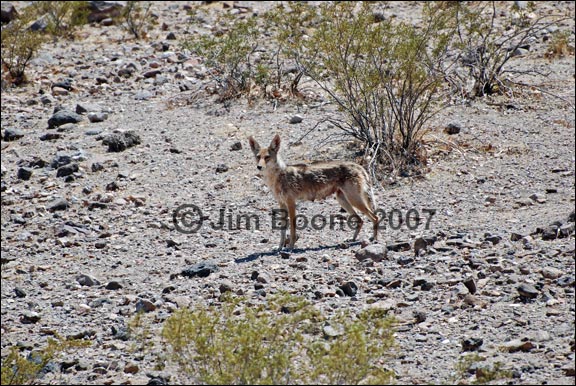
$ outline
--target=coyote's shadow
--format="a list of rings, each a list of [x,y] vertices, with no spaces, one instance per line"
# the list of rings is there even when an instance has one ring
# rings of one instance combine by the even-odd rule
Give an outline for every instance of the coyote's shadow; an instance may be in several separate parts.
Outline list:
[[[299,254],[307,252],[311,252],[327,250],[332,249],[346,249],[356,245],[360,245],[361,243],[359,240],[354,242],[346,242],[346,247],[344,248],[342,247],[342,243],[306,248],[296,248],[290,251],[286,250],[290,255],[295,254]],[[268,256],[272,256],[280,254],[280,252],[276,250],[272,251],[264,252],[255,252],[248,255],[246,257],[235,259],[235,263],[246,263],[254,261],[262,257]]]

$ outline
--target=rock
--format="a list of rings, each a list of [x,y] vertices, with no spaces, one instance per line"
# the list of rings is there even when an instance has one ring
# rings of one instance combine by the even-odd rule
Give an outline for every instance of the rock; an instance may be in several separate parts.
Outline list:
[[[414,262],[414,258],[410,256],[408,256],[400,255],[397,260],[397,263],[402,266],[411,264]]]
[[[58,168],[56,176],[59,177],[65,177],[73,174],[74,173],[79,171],[79,167],[77,163],[71,163],[66,165],[65,165]]]
[[[82,286],[86,286],[90,287],[100,285],[100,283],[97,279],[92,276],[84,274],[81,274],[76,277],[76,281]]]
[[[416,256],[419,256],[420,251],[426,251],[427,248],[429,244],[427,240],[421,237],[418,237],[414,242],[414,247],[413,245],[414,252]]]
[[[97,172],[103,170],[104,170],[104,166],[100,163],[96,162],[92,164],[91,167],[92,172]]]
[[[98,122],[102,122],[106,120],[108,118],[108,114],[105,112],[89,112],[87,116],[90,122],[94,123]]]
[[[72,88],[73,79],[69,78],[66,79],[57,81],[52,85],[52,89],[53,88],[57,87],[63,89],[67,91],[71,91],[73,87]]]
[[[6,128],[4,131],[3,140],[8,142],[10,141],[14,141],[23,137],[24,133],[20,130],[12,128]]]
[[[562,226],[558,229],[558,238],[567,238],[574,234],[575,232],[575,224],[573,223],[571,224],[566,224]]]
[[[89,9],[90,13],[88,15],[88,22],[100,22],[108,18],[114,18],[119,16],[122,9],[124,7],[122,3],[117,1],[88,1]]]
[[[225,164],[218,164],[217,168],[216,169],[216,173],[223,173],[228,171],[229,169],[227,165]]]
[[[49,203],[46,207],[46,209],[51,212],[57,211],[64,210],[68,209],[69,205],[68,201],[66,199],[62,198],[58,198]]]
[[[521,240],[524,236],[518,233],[512,232],[510,235],[510,240],[513,241],[517,241]]]
[[[58,133],[46,133],[41,136],[38,138],[42,141],[52,140],[56,140],[61,138],[61,135]]]
[[[231,281],[227,280],[224,281],[220,283],[219,288],[220,293],[231,292],[233,289],[233,285]]]
[[[367,259],[371,259],[376,262],[380,262],[387,257],[387,249],[385,245],[379,244],[373,244],[361,249],[356,252],[355,256],[360,262]]]
[[[451,123],[444,128],[444,132],[449,135],[454,135],[460,133],[461,129],[461,127],[459,124]]]
[[[517,290],[521,297],[528,299],[534,299],[539,295],[539,291],[533,286],[529,284],[525,283],[523,283],[517,287]]]
[[[136,374],[139,370],[139,366],[135,363],[131,362],[127,364],[126,365],[123,370],[125,374],[126,373],[131,374]]]
[[[23,298],[27,296],[26,292],[20,288],[19,287],[15,287],[14,290],[16,297],[21,298]]]
[[[242,148],[242,144],[239,140],[238,142],[236,142],[231,146],[230,150],[233,151],[237,151],[242,149],[243,147]]]
[[[432,289],[435,285],[435,283],[427,278],[423,277],[419,277],[414,279],[413,284],[414,287],[420,287],[420,289],[424,291],[428,291]]]
[[[543,277],[549,279],[556,279],[560,277],[564,274],[564,272],[558,269],[551,267],[544,267],[540,272]]]
[[[412,248],[409,241],[400,241],[402,242],[398,242],[386,245],[387,250],[397,252],[408,251]]]
[[[137,92],[136,93],[134,97],[137,100],[147,100],[153,97],[154,95],[155,94],[147,90],[141,90]]]
[[[32,311],[24,311],[21,316],[20,318],[20,322],[24,324],[34,324],[38,322],[41,318],[40,314],[36,312]]]
[[[106,284],[105,289],[110,290],[118,290],[123,288],[122,284],[120,282],[116,281],[111,281]]]
[[[568,217],[567,221],[569,222],[573,222],[574,224],[575,220],[575,211],[573,210]]]
[[[302,122],[303,121],[303,117],[299,115],[295,115],[290,119],[289,123],[292,124],[297,124]]]
[[[30,179],[33,173],[34,172],[30,169],[25,167],[22,167],[18,169],[17,176],[18,179],[26,181]]]
[[[536,194],[532,194],[529,198],[534,201],[541,204],[546,202],[547,201],[545,196],[543,194],[535,193]]]
[[[469,351],[477,351],[483,343],[483,339],[481,338],[467,338],[462,340],[461,345],[462,343],[462,351],[468,352]]]
[[[6,2],[2,1],[4,2],[1,2],[1,24],[8,23],[14,20],[18,17],[18,13],[16,9],[12,3]]]
[[[172,32],[170,32],[166,37],[167,40],[176,40],[176,35]]]
[[[558,237],[558,233],[559,227],[555,225],[551,225],[541,229],[542,236],[542,240],[553,240],[557,238]]]
[[[467,277],[463,282],[463,283],[466,287],[471,295],[476,293],[476,285],[475,281],[473,277]]]
[[[58,112],[54,113],[48,121],[48,129],[52,129],[63,125],[69,123],[78,123],[84,120],[82,116],[73,112],[66,110],[59,110]]]
[[[102,142],[103,144],[108,146],[108,152],[120,152],[126,150],[126,149],[136,145],[141,144],[141,140],[139,136],[135,132],[131,131],[119,133],[113,133],[105,137]]]
[[[425,311],[421,310],[414,310],[413,313],[414,318],[416,323],[418,324],[424,322],[427,318],[427,314]]]
[[[86,102],[80,102],[76,104],[76,106],[75,110],[77,114],[83,114],[93,112],[95,113],[102,112],[102,109],[100,105],[94,103]]]
[[[498,244],[502,239],[502,236],[496,235],[486,234],[484,240],[490,242],[494,245]]]
[[[572,275],[567,275],[557,279],[556,282],[560,287],[574,287],[575,285],[576,278]]]
[[[202,262],[189,267],[183,270],[181,274],[186,277],[208,277],[212,273],[217,272],[219,269],[216,264],[208,262]]]
[[[146,299],[139,299],[136,303],[135,307],[137,313],[142,312],[151,312],[155,310],[156,309],[156,305],[150,301]]]
[[[533,343],[529,341],[525,341],[518,339],[514,339],[516,340],[509,341],[504,343],[501,347],[501,349],[507,352],[512,353],[518,352],[520,351],[524,352],[528,352],[532,350],[534,347]]]
[[[356,295],[358,288],[356,284],[354,282],[350,281],[346,283],[339,287],[344,293],[347,296],[352,297]]]

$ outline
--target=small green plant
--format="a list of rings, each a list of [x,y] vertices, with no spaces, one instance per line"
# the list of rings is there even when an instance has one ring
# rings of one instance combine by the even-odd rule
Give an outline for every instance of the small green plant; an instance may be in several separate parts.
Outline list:
[[[382,314],[366,313],[356,319],[349,315],[340,316],[335,322],[342,327],[342,335],[327,339],[319,336],[325,319],[305,300],[290,295],[279,295],[269,300],[266,305],[250,306],[237,299],[229,299],[220,307],[200,307],[194,310],[183,309],[176,312],[165,322],[162,334],[171,360],[176,363],[187,382],[209,384],[290,384],[309,383],[322,384],[336,381],[348,384],[357,384],[363,382],[389,383],[394,375],[384,369],[384,361],[393,343],[391,319]]]
[[[127,1],[120,14],[119,19],[123,27],[134,36],[135,39],[141,39],[147,37],[147,32],[156,22],[156,21],[152,13],[152,2],[148,1]]]
[[[72,38],[74,32],[77,27],[87,23],[88,9],[87,1],[36,1],[31,5],[38,16],[47,18],[47,26],[46,31],[55,38],[62,37]]]
[[[28,357],[23,357],[20,352],[18,347],[14,346],[10,347],[8,355],[2,359],[1,374],[1,385],[29,385],[36,384],[46,366],[52,361],[58,357],[75,349],[89,346],[91,342],[82,340],[66,340],[49,338],[46,347],[40,350],[32,351]]]
[[[455,367],[456,372],[453,384],[458,384],[463,379],[468,377],[472,374],[474,377],[470,384],[487,384],[492,381],[509,378],[512,378],[512,372],[503,368],[503,364],[501,362],[497,362],[492,366],[478,366],[478,363],[486,361],[487,359],[476,353],[465,355],[460,357]]]
[[[3,70],[7,70],[6,79],[8,82],[17,86],[26,82],[25,70],[30,62],[36,55],[41,46],[46,40],[45,36],[40,33],[32,31],[28,28],[29,24],[35,19],[36,13],[31,7],[27,7],[21,13],[20,17],[12,21],[6,26],[2,28],[1,35],[1,58]]]

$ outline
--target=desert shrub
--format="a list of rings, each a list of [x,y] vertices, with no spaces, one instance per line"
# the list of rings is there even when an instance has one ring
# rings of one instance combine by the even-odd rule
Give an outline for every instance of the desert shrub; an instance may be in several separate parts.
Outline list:
[[[510,59],[517,54],[519,49],[529,47],[531,41],[535,40],[544,29],[558,22],[562,18],[552,15],[547,15],[540,17],[532,17],[527,10],[518,10],[505,13],[509,16],[501,16],[503,10],[497,9],[497,2],[445,2],[456,11],[457,25],[457,41],[454,47],[461,52],[462,65],[468,69],[468,76],[473,82],[473,86],[469,96],[476,97],[498,93],[504,93],[512,91],[514,83],[513,77],[517,75],[531,74],[544,75],[537,71],[515,70],[508,66]]]
[[[325,339],[318,336],[325,321],[308,302],[292,296],[280,295],[268,301],[266,305],[250,306],[238,299],[226,301],[222,306],[200,307],[193,310],[185,309],[177,311],[165,322],[162,334],[171,360],[176,363],[187,382],[206,384],[267,384],[332,383],[336,381],[348,384],[357,384],[361,382],[389,383],[392,379],[392,373],[384,369],[384,361],[393,343],[391,319],[380,313],[366,312],[356,319],[349,315],[342,315],[334,321],[341,329],[341,335]]]
[[[55,339],[49,338],[47,342],[47,346],[42,349],[33,351],[26,357],[22,356],[18,347],[14,346],[10,347],[8,355],[2,359],[1,374],[1,385],[26,385],[37,384],[38,379],[42,376],[48,364],[57,358],[78,348],[89,346],[90,342],[82,340],[71,340]]]
[[[285,100],[292,97],[303,97],[298,88],[304,72],[298,66],[298,58],[306,48],[301,42],[306,34],[306,28],[314,22],[316,15],[315,8],[303,2],[292,2],[288,4],[280,4],[258,17],[240,17],[227,13],[220,14],[212,32],[201,36],[188,39],[183,45],[204,60],[205,64],[216,83],[220,101],[246,96],[250,100],[258,98]],[[196,6],[191,12],[193,22],[197,24],[202,21],[203,6]]]
[[[74,31],[77,27],[87,23],[87,18],[89,10],[86,1],[34,1],[31,6],[39,17],[45,17],[47,22],[46,32],[55,37],[55,38],[62,37],[72,38]]]
[[[38,32],[31,31],[28,27],[31,22],[36,18],[36,11],[31,7],[27,7],[21,13],[19,17],[2,28],[1,35],[1,59],[3,70],[7,70],[6,80],[15,85],[20,85],[26,82],[25,70],[30,62],[35,56],[46,39],[45,35]]]
[[[342,131],[346,138],[353,137],[361,142],[365,152],[371,156],[370,168],[374,173],[380,164],[393,174],[417,171],[425,162],[420,143],[426,123],[437,111],[441,104],[445,70],[443,66],[453,32],[450,28],[453,13],[450,8],[425,6],[424,20],[419,27],[401,22],[395,23],[389,19],[379,22],[374,19],[374,3],[364,1],[360,6],[355,2],[335,2],[321,5],[321,22],[313,36],[306,42],[309,53],[316,53],[302,61],[307,73],[326,91],[344,114],[344,118],[330,118],[330,122]]]
[[[512,371],[504,369],[504,365],[500,362],[497,362],[492,365],[480,366],[479,363],[487,360],[480,355],[473,352],[472,354],[464,355],[460,357],[455,367],[455,373],[452,383],[457,384],[461,384],[462,380],[472,376],[475,377],[471,380],[471,384],[477,384],[482,385],[494,381],[513,377],[512,376]]]
[[[156,23],[156,20],[151,10],[152,6],[152,2],[148,1],[126,1],[125,5],[122,9],[117,19],[119,20],[121,26],[127,31],[133,35],[135,39],[146,38],[148,29]]]

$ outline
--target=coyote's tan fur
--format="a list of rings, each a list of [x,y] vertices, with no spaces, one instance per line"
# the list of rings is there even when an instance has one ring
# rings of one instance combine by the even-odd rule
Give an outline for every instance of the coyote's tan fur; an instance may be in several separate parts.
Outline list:
[[[261,148],[257,141],[251,136],[249,140],[250,146],[256,158],[257,168],[263,172],[265,182],[272,192],[278,202],[280,209],[287,210],[290,221],[290,236],[289,249],[293,248],[296,241],[296,202],[300,200],[313,201],[317,199],[323,199],[335,193],[338,203],[351,215],[355,216],[358,225],[353,238],[355,240],[361,229],[363,222],[356,212],[355,208],[368,216],[373,223],[374,239],[377,240],[378,217],[376,216],[371,194],[371,188],[368,175],[364,168],[354,162],[316,162],[309,164],[286,165],[279,155],[280,145],[280,137],[278,133],[273,139],[268,148]],[[286,226],[281,230],[280,250],[285,246],[286,236]]]

